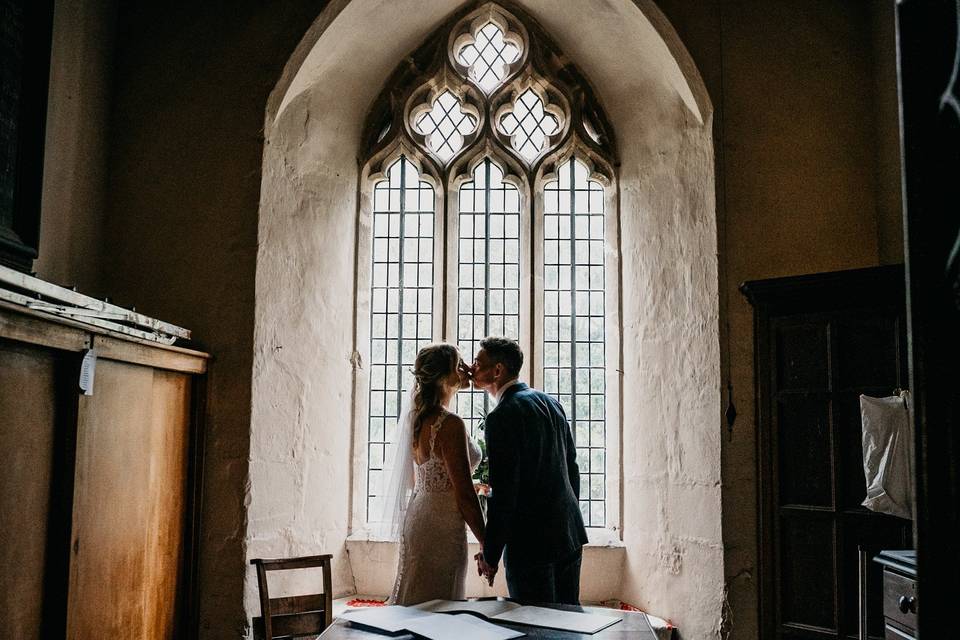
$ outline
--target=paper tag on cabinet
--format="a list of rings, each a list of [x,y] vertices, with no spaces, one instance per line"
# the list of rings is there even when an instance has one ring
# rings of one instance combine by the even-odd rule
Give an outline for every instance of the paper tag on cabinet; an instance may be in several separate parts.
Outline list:
[[[80,368],[79,387],[85,396],[92,396],[93,392],[97,357],[96,352],[92,349],[87,349],[84,353]]]

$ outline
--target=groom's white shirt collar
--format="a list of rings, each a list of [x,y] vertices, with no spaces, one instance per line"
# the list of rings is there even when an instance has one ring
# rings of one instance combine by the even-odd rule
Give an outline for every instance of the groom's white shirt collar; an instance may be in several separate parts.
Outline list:
[[[499,404],[505,392],[514,385],[519,384],[519,378],[515,378],[506,382],[501,386],[497,390],[493,395],[495,400],[497,404]]]

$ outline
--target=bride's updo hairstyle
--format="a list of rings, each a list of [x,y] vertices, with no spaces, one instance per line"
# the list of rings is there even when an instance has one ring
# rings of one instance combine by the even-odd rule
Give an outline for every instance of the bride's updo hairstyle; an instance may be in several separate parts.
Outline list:
[[[412,412],[414,417],[413,424],[413,446],[417,445],[424,417],[431,411],[440,406],[443,396],[445,383],[458,366],[460,358],[457,346],[445,343],[438,343],[425,346],[418,352],[413,369],[414,383],[414,391]]]

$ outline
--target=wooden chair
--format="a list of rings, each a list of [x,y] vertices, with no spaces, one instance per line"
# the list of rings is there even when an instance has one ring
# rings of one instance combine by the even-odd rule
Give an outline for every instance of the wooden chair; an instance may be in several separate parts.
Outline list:
[[[283,559],[252,559],[250,563],[256,567],[258,580],[261,617],[254,618],[254,639],[273,640],[277,638],[292,638],[321,634],[332,622],[332,601],[331,554]],[[273,571],[315,568],[320,567],[323,571],[323,593],[310,595],[269,598],[267,572]]]

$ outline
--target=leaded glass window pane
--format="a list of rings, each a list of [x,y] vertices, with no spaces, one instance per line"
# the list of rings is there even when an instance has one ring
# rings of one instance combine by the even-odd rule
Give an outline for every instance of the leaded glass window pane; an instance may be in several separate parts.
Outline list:
[[[483,336],[501,334],[517,338],[528,355],[539,352],[529,381],[562,401],[574,435],[581,474],[581,509],[588,527],[612,527],[618,523],[617,509],[607,514],[606,500],[617,506],[618,486],[607,474],[607,419],[618,419],[618,388],[606,389],[606,328],[617,326],[605,307],[607,246],[604,187],[591,179],[582,157],[565,162],[552,182],[540,187],[541,169],[535,161],[549,154],[575,154],[587,144],[596,170],[615,182],[616,156],[606,118],[580,71],[548,42],[537,42],[539,30],[525,27],[523,17],[512,10],[486,3],[463,15],[445,36],[450,48],[438,48],[436,38],[399,66],[368,117],[366,142],[364,155],[371,173],[387,177],[373,186],[370,303],[369,405],[366,496],[367,514],[376,513],[383,487],[383,456],[393,437],[401,399],[418,349],[434,339],[458,343],[466,360],[472,360]],[[456,408],[476,438],[481,418],[493,405],[481,391],[458,393]],[[438,185],[462,184],[456,190],[435,192],[414,168],[414,156],[435,172]],[[511,182],[504,182],[503,144],[523,162],[510,169]],[[408,153],[381,175],[383,157],[398,147]],[[519,285],[522,268],[543,275]],[[444,229],[442,251],[435,253],[436,229]],[[411,59],[431,77],[408,73]],[[384,125],[403,115],[403,127]],[[430,98],[398,101],[399,96],[426,96]],[[618,473],[618,460],[611,461],[610,473]],[[610,443],[617,443],[618,430],[612,429]],[[457,218],[434,219],[442,211]],[[434,335],[432,327],[443,325],[444,333]],[[520,337],[521,309],[525,335]],[[617,260],[611,255],[611,274]]]
[[[487,157],[474,171],[472,180],[461,187],[459,193],[457,320],[457,340],[465,360],[472,361],[479,349],[479,341],[489,335],[504,335],[519,340],[520,302],[520,198],[517,188],[503,181],[503,171]],[[474,436],[481,419],[490,408],[490,400],[483,391],[461,391],[457,397],[457,410]]]
[[[445,162],[451,158],[463,148],[464,136],[468,135],[476,130],[477,122],[474,116],[461,110],[461,102],[449,91],[444,91],[434,101],[430,110],[424,112],[416,119],[415,128],[418,132],[425,136],[428,148]]]
[[[581,475],[580,506],[586,525],[596,527],[605,525],[606,473],[606,433],[604,231],[604,202],[602,185],[590,180],[588,168],[575,157],[560,166],[557,180],[546,184],[544,195],[544,277],[543,303],[544,390],[559,399],[567,414],[574,436]]]
[[[560,123],[555,116],[545,111],[543,102],[533,90],[529,89],[519,96],[512,109],[502,116],[499,123],[500,130],[511,138],[512,145],[517,152],[529,161],[535,159],[545,147],[549,136],[557,133],[560,129]]]
[[[469,68],[470,77],[488,94],[506,77],[508,66],[520,57],[521,50],[514,44],[505,40],[503,31],[494,22],[489,22],[477,32],[475,41],[465,46],[458,52],[457,57],[461,64]]]
[[[434,218],[434,190],[428,183],[420,180],[416,167],[402,156],[387,171],[387,178],[375,185],[374,191],[370,317],[367,508],[368,517],[379,512],[379,502],[386,480],[382,477],[385,452],[392,440],[400,410],[401,399],[412,381],[410,373],[417,351],[433,340]]]

